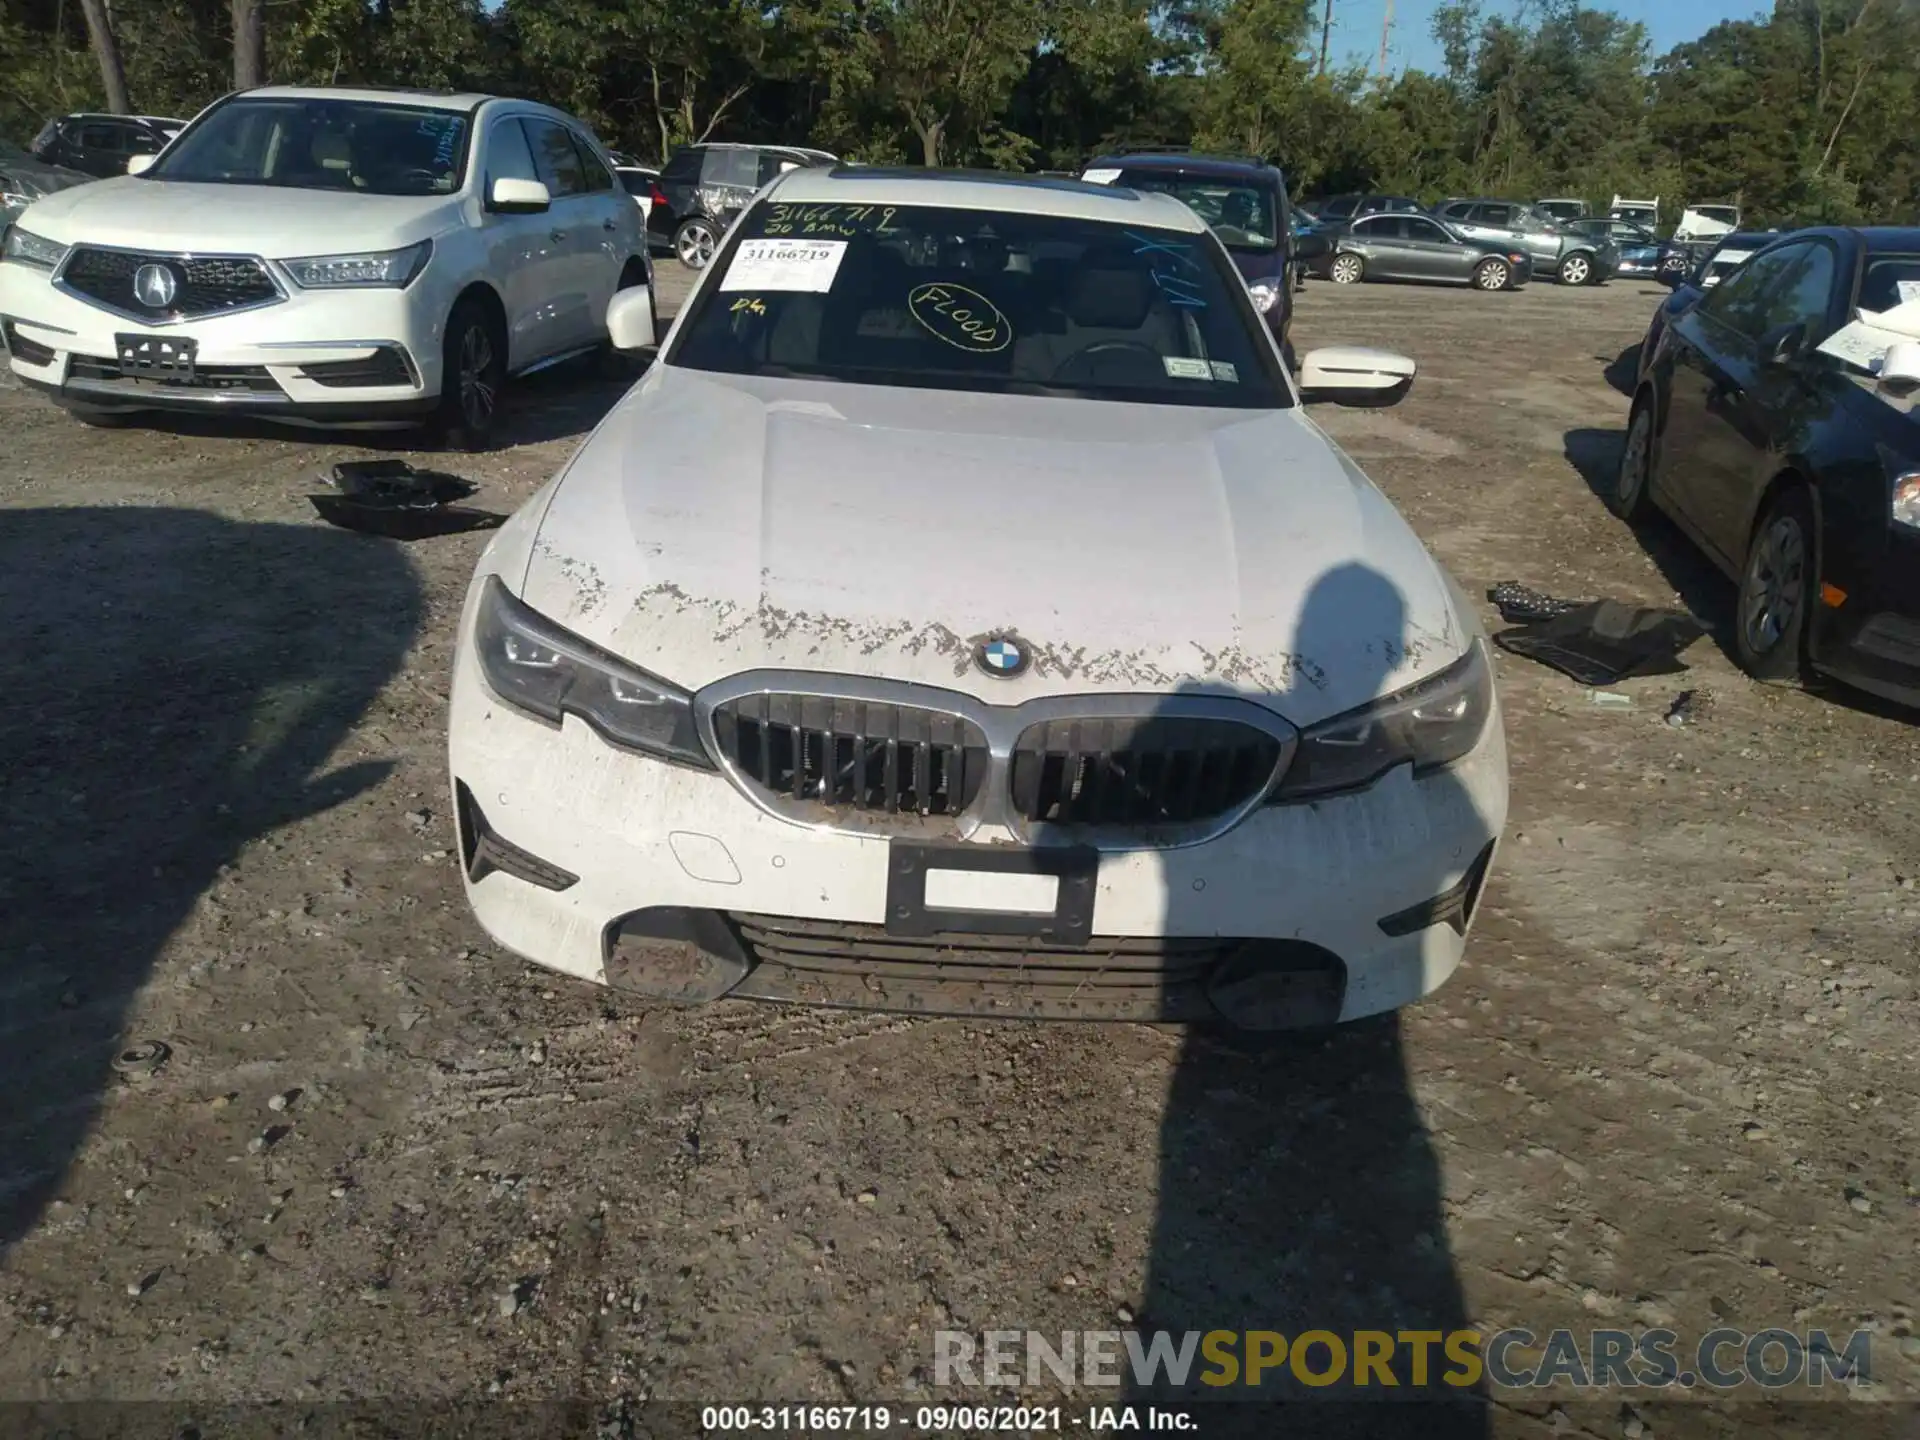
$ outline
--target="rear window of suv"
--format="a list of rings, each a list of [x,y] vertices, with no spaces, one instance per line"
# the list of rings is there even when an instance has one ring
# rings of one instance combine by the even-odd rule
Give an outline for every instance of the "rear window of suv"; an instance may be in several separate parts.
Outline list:
[[[1281,242],[1272,189],[1233,180],[1211,178],[1204,175],[1144,167],[1122,169],[1116,184],[1140,191],[1169,194],[1189,205],[1228,248],[1264,253],[1276,250]]]

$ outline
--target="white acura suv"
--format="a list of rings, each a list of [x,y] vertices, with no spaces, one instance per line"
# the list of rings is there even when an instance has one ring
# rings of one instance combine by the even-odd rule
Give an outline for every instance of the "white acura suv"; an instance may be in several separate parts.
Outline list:
[[[734,996],[933,1013],[1229,1022],[1254,1029],[1317,1025],[1403,1006],[1441,984],[1458,964],[1507,809],[1507,760],[1486,642],[1471,607],[1386,498],[1315,424],[1227,253],[1178,199],[1108,186],[847,168],[783,176],[738,221],[643,377],[560,473],[499,531],[480,562],[461,617],[448,748],[467,893],[481,924],[502,947],[571,975],[686,1002]],[[1343,348],[1305,356],[1303,384],[1391,397],[1413,379],[1410,360]],[[609,324],[622,349],[653,340],[647,295],[614,299]]]
[[[504,381],[604,343],[607,306],[615,290],[652,284],[643,225],[599,142],[575,119],[542,105],[479,95],[269,87],[233,94],[203,112],[155,158],[137,157],[130,174],[37,200],[7,233],[0,271],[0,319],[15,375],[91,421],[146,409],[222,410],[325,423],[386,424],[436,420],[456,443],[479,443],[492,430]]]

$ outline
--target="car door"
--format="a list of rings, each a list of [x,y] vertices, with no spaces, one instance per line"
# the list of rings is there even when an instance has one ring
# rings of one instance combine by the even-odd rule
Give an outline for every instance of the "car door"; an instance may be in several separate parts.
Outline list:
[[[584,278],[589,290],[589,309],[594,318],[593,335],[598,340],[604,333],[606,312],[628,258],[644,252],[634,207],[622,188],[615,182],[610,166],[603,161],[594,142],[580,130],[568,130],[579,156],[585,181],[585,202],[591,218],[583,233]]]
[[[551,196],[548,237],[555,252],[553,282],[544,299],[551,308],[554,346],[549,354],[592,344],[604,332],[605,297],[595,304],[600,285],[601,204],[588,188],[587,174],[579,150],[566,126],[542,116],[523,116],[522,121],[540,176]]]
[[[1660,490],[1681,520],[1722,564],[1736,564],[1738,558],[1724,548],[1714,516],[1727,484],[1712,473],[1728,465],[1732,444],[1730,414],[1741,405],[1752,382],[1770,294],[1801,247],[1791,246],[1756,257],[1672,321],[1658,365],[1667,386],[1666,416],[1659,447]]]
[[[494,212],[490,204],[493,181],[505,178],[544,182],[521,116],[496,118],[486,130],[481,155],[488,269],[507,312],[510,369],[518,370],[566,347],[556,320],[556,297],[566,292],[570,258],[565,241],[551,238],[556,226],[552,212],[531,214]]]
[[[1422,278],[1460,283],[1469,279],[1473,266],[1480,257],[1479,252],[1462,243],[1437,222],[1424,216],[1405,215],[1399,218],[1402,228],[1401,244]]]
[[[1354,221],[1349,230],[1349,247],[1364,257],[1368,279],[1398,279],[1421,278],[1410,264],[1409,254],[1401,241],[1403,218],[1395,215],[1377,214]]]

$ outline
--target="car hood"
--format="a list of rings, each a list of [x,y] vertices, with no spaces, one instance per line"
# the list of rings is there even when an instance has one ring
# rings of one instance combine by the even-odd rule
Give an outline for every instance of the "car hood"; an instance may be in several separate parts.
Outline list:
[[[657,365],[605,420],[547,498],[520,590],[526,603],[600,646],[691,690],[747,669],[776,667],[918,681],[1005,703],[1059,693],[1184,691],[1258,696],[1296,724],[1308,725],[1445,668],[1477,633],[1453,586],[1390,503],[1301,410],[1239,411],[732,377]],[[1034,660],[1017,679],[986,675],[973,664],[974,644],[1000,632],[1021,636]]]
[[[359,249],[399,247],[433,235],[454,197],[379,196],[348,192],[234,184],[195,184],[119,176],[67,190],[34,203],[34,231],[59,244],[85,243],[136,248],[238,252],[280,258]]]

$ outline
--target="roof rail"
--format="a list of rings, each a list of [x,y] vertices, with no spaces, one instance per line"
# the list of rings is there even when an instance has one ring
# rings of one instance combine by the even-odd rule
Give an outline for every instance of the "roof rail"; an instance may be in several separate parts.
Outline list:
[[[1269,164],[1266,160],[1252,155],[1196,151],[1191,146],[1170,144],[1151,145],[1124,145],[1107,152],[1116,156],[1159,154],[1183,156],[1195,159],[1221,161],[1259,166]]]

